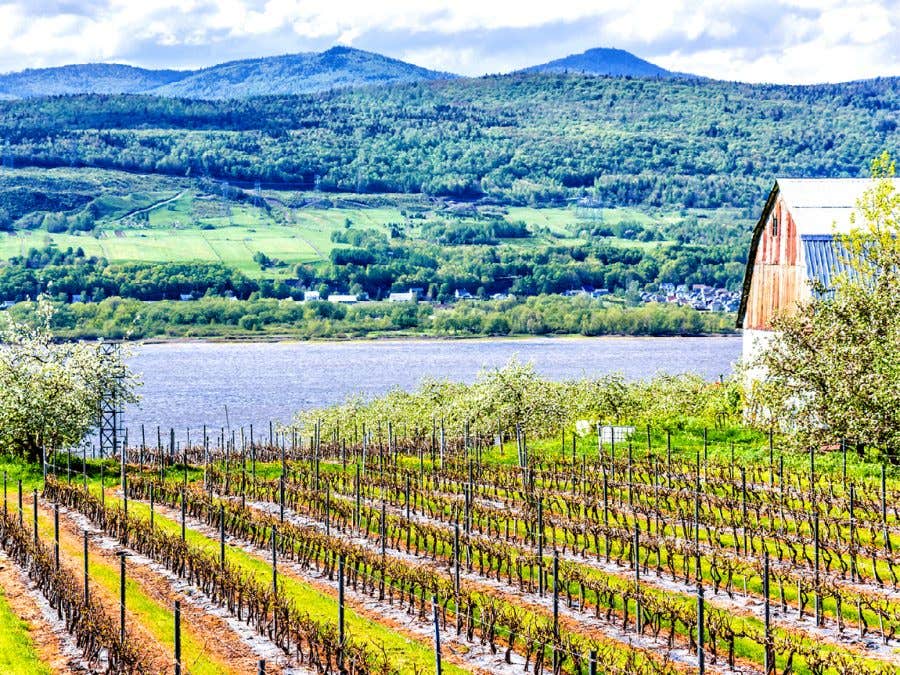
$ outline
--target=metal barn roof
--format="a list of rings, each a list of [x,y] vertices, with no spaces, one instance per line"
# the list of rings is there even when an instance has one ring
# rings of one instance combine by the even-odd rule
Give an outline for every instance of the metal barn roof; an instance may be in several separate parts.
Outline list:
[[[835,277],[846,272],[855,276],[855,272],[847,263],[846,249],[841,241],[836,239],[831,235],[801,235],[801,240],[806,266],[806,275],[808,280],[814,283],[818,282],[827,290],[833,289]]]
[[[827,234],[835,231],[846,232],[851,229],[851,215],[857,210],[856,205],[863,192],[875,185],[870,177],[859,179],[777,179],[776,186],[779,193],[791,212],[799,234]],[[895,186],[900,190],[900,179],[894,179]]]

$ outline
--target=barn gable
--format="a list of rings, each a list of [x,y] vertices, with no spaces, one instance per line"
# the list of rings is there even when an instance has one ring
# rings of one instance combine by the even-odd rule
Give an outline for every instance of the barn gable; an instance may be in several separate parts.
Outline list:
[[[873,184],[871,179],[778,179],[772,189],[752,236],[743,285],[737,326],[751,331],[769,331],[775,314],[789,310],[799,300],[809,297],[811,281],[817,280],[829,287],[834,276],[845,268],[833,234],[850,231],[851,216],[862,193]]]

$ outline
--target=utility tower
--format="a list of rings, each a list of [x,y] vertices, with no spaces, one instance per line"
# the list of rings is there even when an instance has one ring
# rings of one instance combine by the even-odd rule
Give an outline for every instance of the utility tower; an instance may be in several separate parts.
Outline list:
[[[108,457],[116,455],[123,446],[123,420],[122,401],[119,393],[121,389],[121,381],[124,376],[124,372],[119,372],[114,377],[113,385],[100,402],[99,419],[99,440],[101,457]],[[118,359],[121,346],[118,341],[105,341],[100,344],[100,352],[103,359]]]

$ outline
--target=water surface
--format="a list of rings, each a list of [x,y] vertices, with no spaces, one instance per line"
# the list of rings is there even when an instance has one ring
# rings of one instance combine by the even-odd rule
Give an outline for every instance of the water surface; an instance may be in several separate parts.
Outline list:
[[[125,423],[133,437],[142,422],[155,439],[155,426],[175,429],[250,425],[267,429],[269,420],[288,421],[294,411],[336,403],[357,392],[370,396],[383,393],[394,387],[413,389],[427,376],[469,382],[484,368],[500,367],[513,358],[533,363],[538,373],[553,380],[597,376],[617,372],[629,379],[644,379],[660,372],[672,373],[695,372],[710,380],[730,372],[741,351],[741,339],[734,337],[706,337],[702,338],[546,338],[454,340],[394,340],[342,342],[218,343],[194,342],[139,345],[129,363],[143,377],[142,403],[126,410]]]

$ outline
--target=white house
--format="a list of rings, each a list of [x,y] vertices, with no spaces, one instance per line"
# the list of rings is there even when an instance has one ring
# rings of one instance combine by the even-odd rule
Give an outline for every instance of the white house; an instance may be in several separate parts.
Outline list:
[[[418,302],[418,294],[411,290],[404,292],[390,292],[388,299],[391,302]]]
[[[335,303],[348,304],[354,304],[358,302],[358,298],[356,295],[346,294],[331,294],[328,298],[329,302]]]

